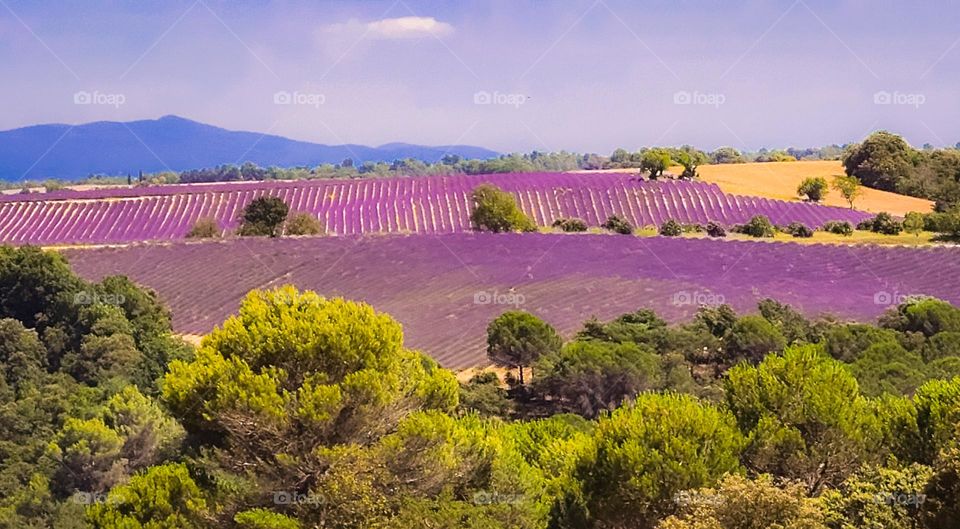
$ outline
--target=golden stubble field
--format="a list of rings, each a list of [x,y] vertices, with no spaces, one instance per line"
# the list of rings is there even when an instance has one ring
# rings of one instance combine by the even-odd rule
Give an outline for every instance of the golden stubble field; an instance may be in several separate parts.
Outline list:
[[[843,167],[839,161],[798,161],[796,162],[778,162],[716,165],[704,165],[699,168],[699,173],[702,180],[717,184],[725,192],[743,195],[753,195],[784,200],[799,200],[795,190],[806,177],[823,177],[832,184],[833,177],[844,174]],[[873,213],[885,211],[898,216],[902,216],[911,211],[929,212],[934,205],[931,201],[863,187],[863,196],[855,201],[855,208]],[[849,207],[837,190],[831,189],[823,204],[832,206]]]
[[[840,161],[797,161],[712,165],[703,165],[698,168],[699,177],[704,181],[717,184],[724,192],[740,195],[755,196],[792,201],[801,201],[795,190],[806,177],[823,177],[831,184],[835,176],[843,175],[844,171]],[[855,201],[854,208],[875,213],[885,211],[900,217],[911,211],[928,212],[933,208],[933,201],[863,187],[863,195]],[[823,204],[832,206],[849,207],[849,205],[837,191],[831,188]],[[595,171],[573,171],[578,172],[624,172],[635,173],[638,169],[612,169]],[[669,168],[671,173],[680,174],[683,169],[679,166]]]

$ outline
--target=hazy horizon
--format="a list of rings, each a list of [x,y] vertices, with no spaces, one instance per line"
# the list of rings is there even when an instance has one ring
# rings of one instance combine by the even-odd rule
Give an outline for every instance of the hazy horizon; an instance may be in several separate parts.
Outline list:
[[[552,4],[496,1],[456,4],[416,1],[291,3],[195,1],[148,4],[97,2],[76,5],[0,0],[0,52],[9,79],[0,89],[5,104],[0,130],[38,124],[153,119],[172,114],[227,129],[266,133],[314,143],[378,145],[395,142],[430,145],[469,144],[504,152],[539,150],[608,153],[618,147],[691,144],[706,150],[727,145],[743,150],[851,143],[880,128],[902,134],[912,144],[952,145],[960,140],[956,89],[960,54],[960,12],[942,1],[918,9],[904,3],[852,1],[741,2],[731,6],[691,2],[649,2],[644,5],[606,0]]]

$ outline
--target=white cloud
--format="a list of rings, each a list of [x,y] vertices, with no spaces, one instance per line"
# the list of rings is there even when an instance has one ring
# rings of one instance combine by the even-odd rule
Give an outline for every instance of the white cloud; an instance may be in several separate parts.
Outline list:
[[[323,33],[329,36],[360,33],[371,39],[413,39],[434,36],[440,37],[449,35],[454,32],[454,27],[450,24],[439,21],[433,17],[407,16],[409,17],[389,18],[363,23],[354,19],[344,23],[335,24],[325,27]]]

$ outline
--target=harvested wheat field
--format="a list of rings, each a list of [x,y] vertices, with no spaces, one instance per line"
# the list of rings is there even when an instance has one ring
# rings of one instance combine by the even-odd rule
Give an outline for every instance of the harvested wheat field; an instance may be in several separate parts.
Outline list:
[[[796,193],[797,188],[805,177],[823,177],[832,182],[833,177],[844,174],[843,167],[839,161],[798,161],[796,162],[779,162],[709,165],[699,167],[698,172],[703,181],[717,184],[725,193],[744,195],[751,195],[784,200],[799,200]],[[863,187],[864,194],[854,203],[857,209],[875,213],[885,211],[898,216],[902,216],[911,211],[928,212],[934,207],[931,201]],[[846,207],[847,203],[837,191],[831,189],[823,204]]]

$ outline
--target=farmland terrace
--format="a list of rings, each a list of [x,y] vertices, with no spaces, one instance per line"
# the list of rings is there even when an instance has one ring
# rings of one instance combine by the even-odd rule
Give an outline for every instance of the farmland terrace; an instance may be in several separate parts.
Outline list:
[[[237,228],[243,208],[254,198],[265,195],[279,196],[296,212],[308,212],[320,218],[329,234],[347,235],[377,233],[447,233],[470,231],[470,191],[486,181],[514,194],[521,208],[539,225],[548,226],[559,217],[577,217],[597,227],[611,215],[621,215],[636,226],[659,225],[670,218],[685,223],[742,223],[761,213],[779,225],[799,221],[814,229],[829,220],[846,220],[855,224],[868,217],[869,213],[834,207],[727,194],[714,184],[677,181],[650,182],[625,174],[588,174],[542,173],[337,180],[246,182],[64,191],[31,195],[8,195],[0,197],[0,243],[47,245],[123,243],[152,240],[182,240],[199,218],[213,217],[225,232]]]
[[[451,234],[434,236],[380,236],[285,239],[235,239],[216,242],[155,244],[112,248],[63,250],[77,272],[91,280],[119,273],[156,290],[173,311],[175,330],[187,334],[204,334],[237,310],[240,300],[249,290],[291,284],[326,295],[365,301],[396,317],[404,326],[407,343],[430,354],[447,367],[458,368],[485,364],[485,326],[500,313],[517,307],[534,312],[569,337],[591,316],[607,319],[648,306],[673,322],[690,319],[700,303],[729,303],[740,311],[754,311],[757,301],[768,296],[790,304],[812,316],[828,311],[841,317],[864,321],[873,319],[907,295],[931,295],[960,304],[960,248],[941,247],[922,249],[865,246],[849,247],[605,235],[518,234]]]

